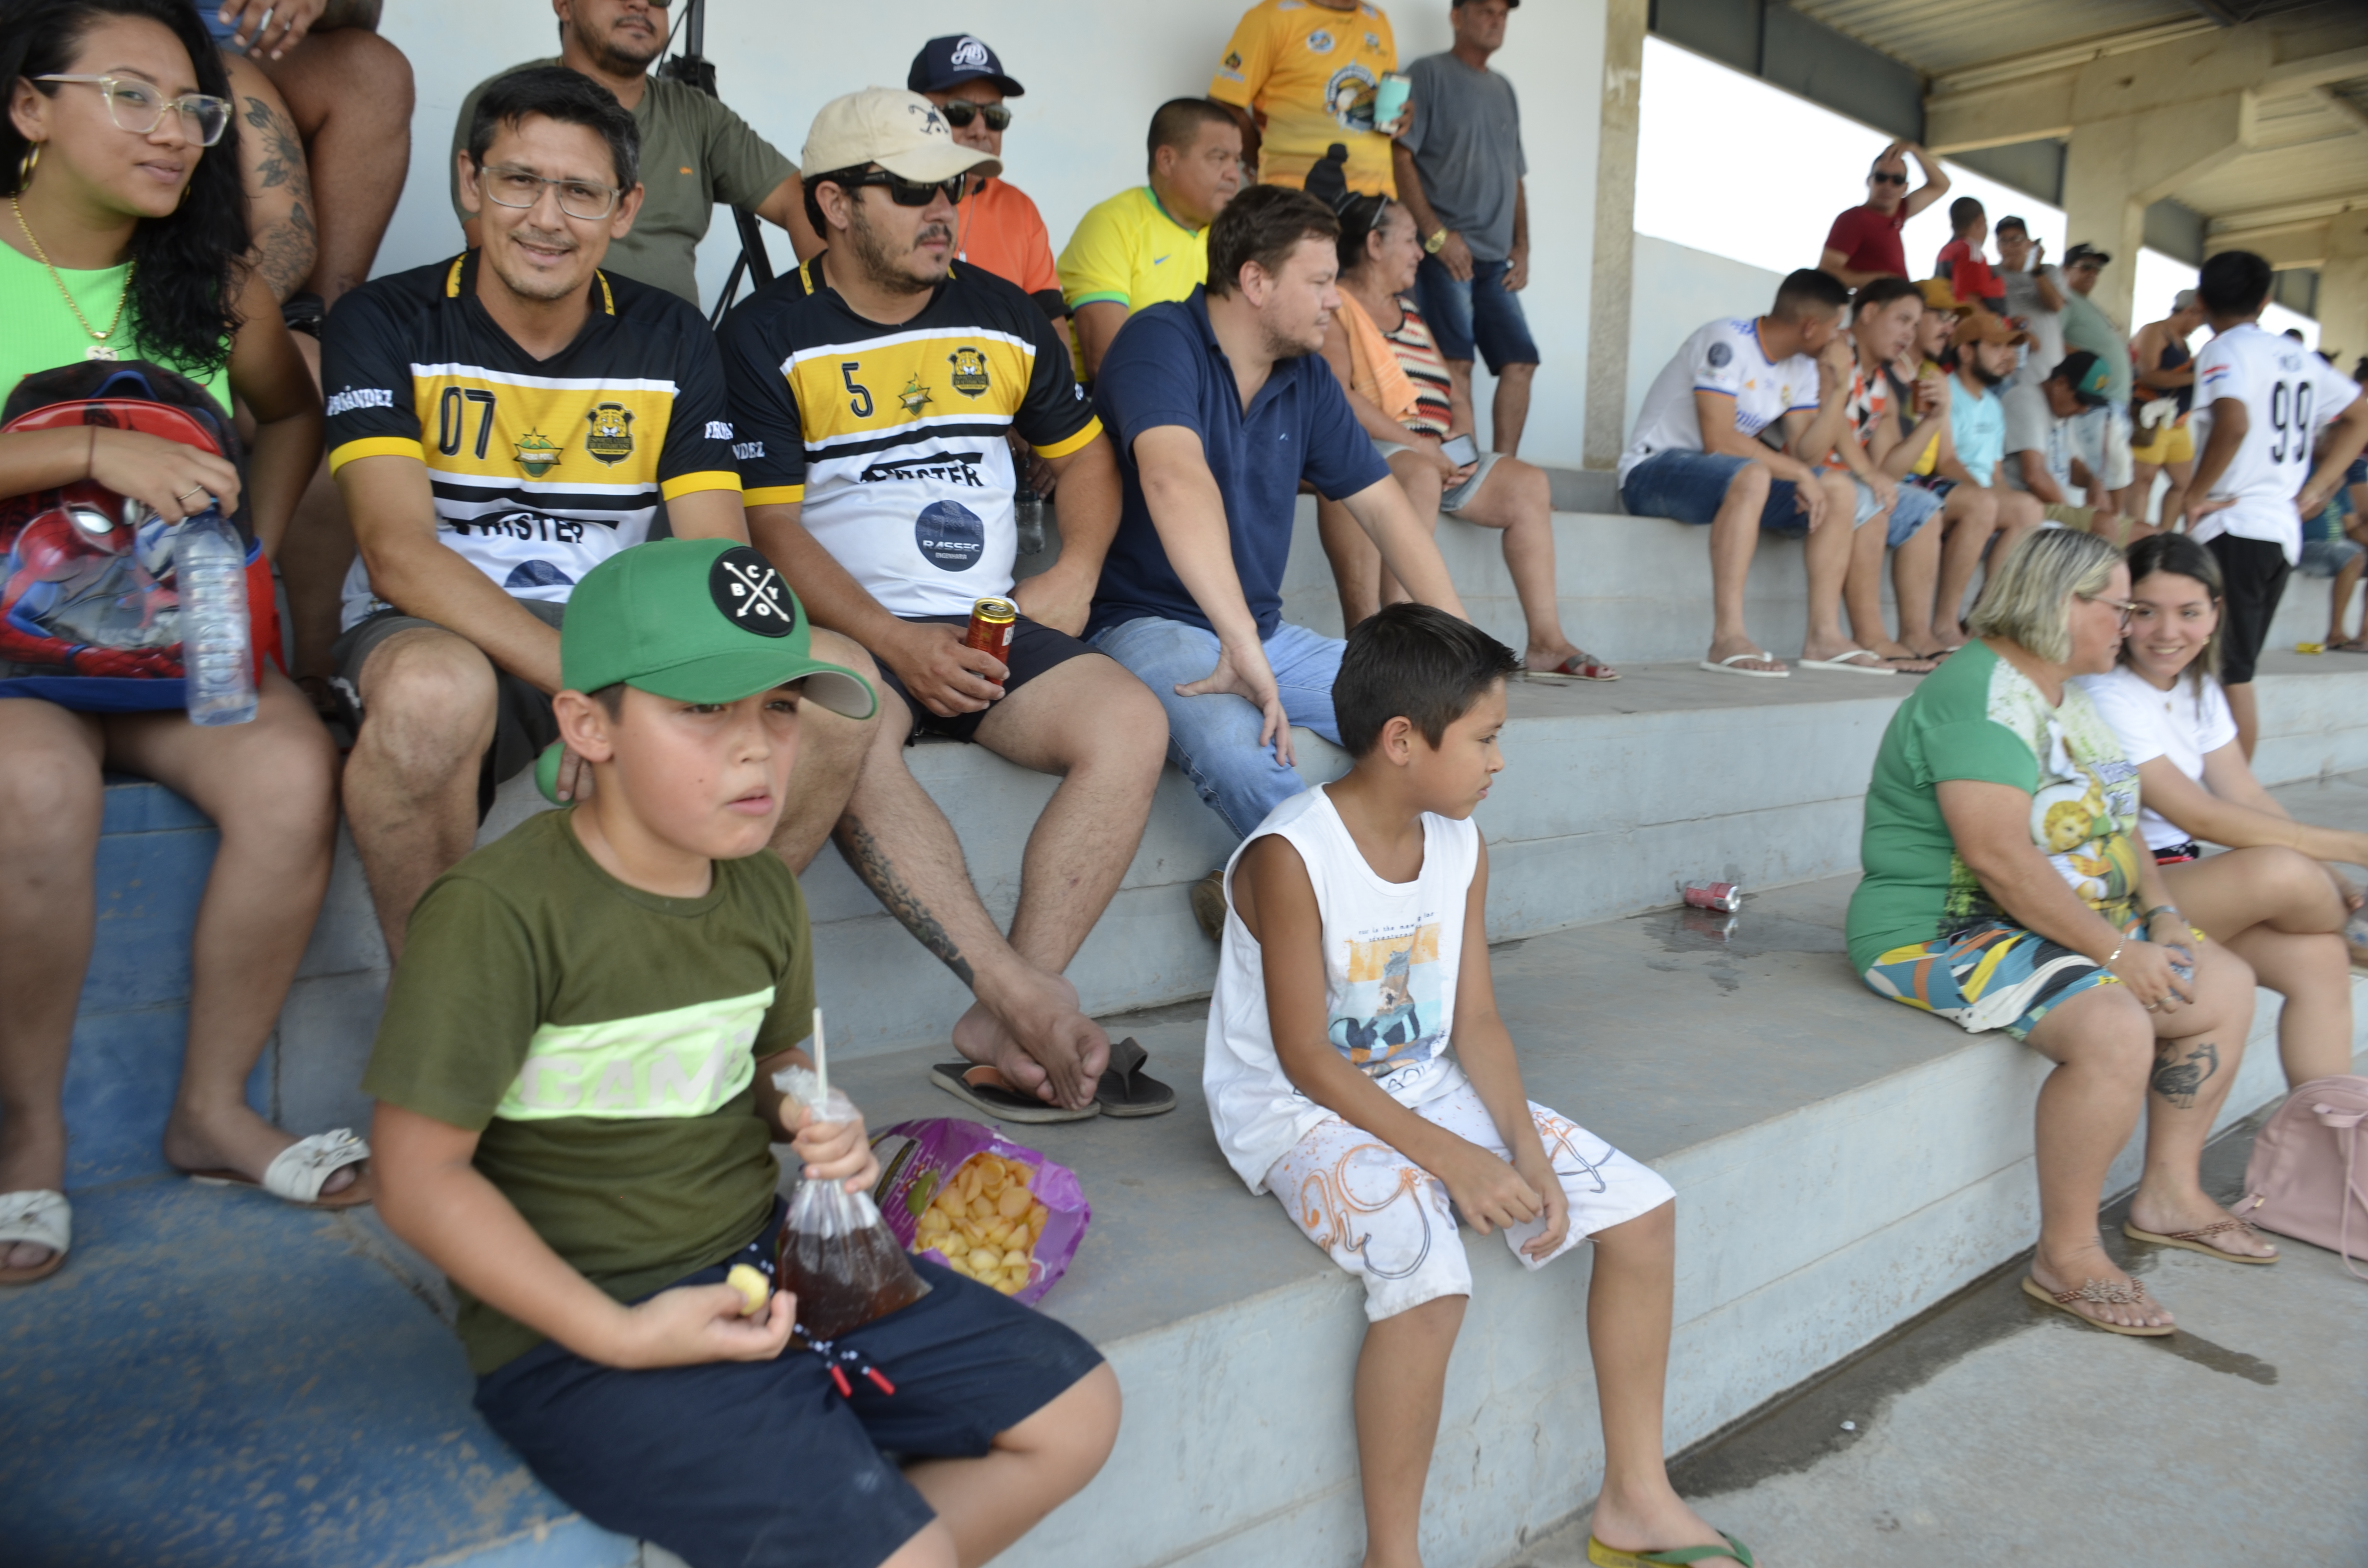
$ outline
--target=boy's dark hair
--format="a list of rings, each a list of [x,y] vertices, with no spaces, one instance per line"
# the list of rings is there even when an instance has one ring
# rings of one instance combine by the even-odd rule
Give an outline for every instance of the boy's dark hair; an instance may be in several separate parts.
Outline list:
[[[1856,291],[1851,305],[1853,321],[1871,310],[1880,309],[1900,299],[1913,295],[1920,299],[1923,292],[1916,283],[1900,277],[1886,275],[1871,280]]]
[[[615,682],[586,694],[601,707],[612,722],[620,720],[628,683]]]
[[[1439,609],[1411,602],[1386,607],[1350,631],[1333,692],[1336,721],[1344,746],[1357,758],[1370,754],[1390,719],[1405,716],[1433,747],[1440,744],[1447,728],[1468,712],[1491,686],[1520,671],[1523,663],[1512,650],[1471,624]]]
[[[1180,97],[1165,102],[1154,112],[1146,137],[1147,167],[1156,167],[1156,153],[1162,147],[1171,148],[1183,154],[1196,143],[1203,125],[1236,123],[1224,107],[1207,97]]]
[[[588,128],[599,135],[609,149],[616,183],[620,190],[630,190],[638,183],[639,133],[634,119],[604,85],[573,70],[556,64],[524,68],[500,76],[487,86],[476,103],[468,133],[467,151],[472,165],[482,169],[497,129],[534,116]]]
[[[1850,295],[1848,286],[1831,274],[1816,268],[1800,268],[1788,275],[1781,284],[1770,312],[1777,320],[1796,321],[1810,311],[1819,314],[1839,314],[1849,305]]]
[[[2029,230],[2027,222],[2023,218],[2014,215],[2000,217],[1993,227],[1993,233],[1999,233],[2010,228],[2029,237]]]
[[[1970,197],[1961,197],[1952,202],[1949,214],[1952,234],[1960,233],[1975,219],[1986,215],[1984,205],[1976,199]]]
[[[1273,185],[1256,185],[1235,196],[1208,230],[1207,292],[1212,297],[1228,298],[1238,290],[1240,268],[1255,261],[1270,274],[1279,274],[1292,251],[1304,240],[1315,239],[1337,245],[1340,226],[1334,213],[1318,199],[1299,189]]]
[[[2207,257],[2199,272],[2198,293],[2209,313],[2220,317],[2244,317],[2257,312],[2266,303],[2273,280],[2273,268],[2264,257],[2248,251],[2231,250]]]

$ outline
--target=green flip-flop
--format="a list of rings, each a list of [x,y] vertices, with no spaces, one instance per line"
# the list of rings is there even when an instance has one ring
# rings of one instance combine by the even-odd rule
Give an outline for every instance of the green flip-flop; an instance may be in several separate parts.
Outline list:
[[[1631,1551],[1607,1547],[1590,1534],[1587,1560],[1597,1568],[1674,1568],[1728,1557],[1743,1564],[1743,1568],[1757,1568],[1751,1551],[1736,1538],[1721,1529],[1725,1546],[1698,1546],[1655,1551]]]

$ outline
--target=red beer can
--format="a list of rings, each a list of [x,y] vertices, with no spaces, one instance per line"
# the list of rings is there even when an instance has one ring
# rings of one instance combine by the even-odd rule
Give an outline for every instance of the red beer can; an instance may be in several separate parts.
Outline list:
[[[1733,913],[1740,909],[1741,892],[1738,884],[1728,882],[1704,882],[1683,885],[1682,895],[1686,904],[1702,909]]]
[[[1015,602],[1000,597],[985,597],[975,600],[963,640],[966,646],[987,653],[1008,665],[1015,634],[1018,611]]]

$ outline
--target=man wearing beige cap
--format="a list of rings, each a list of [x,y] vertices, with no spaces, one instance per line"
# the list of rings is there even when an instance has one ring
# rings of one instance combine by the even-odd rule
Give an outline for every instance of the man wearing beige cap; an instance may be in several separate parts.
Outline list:
[[[1139,1076],[1140,1051],[1121,1062],[1061,974],[1116,892],[1141,836],[1167,748],[1162,707],[1133,675],[1077,640],[1119,517],[1120,480],[1114,457],[1049,319],[1017,285],[953,257],[957,199],[968,179],[1000,169],[985,151],[956,142],[939,108],[911,91],[872,88],[832,101],[816,116],[803,151],[803,206],[826,249],[733,312],[720,334],[752,539],[786,574],[815,622],[860,642],[879,661],[882,724],[837,836],[847,860],[886,905],[977,998],[951,1028],[961,1060],[932,1068],[933,1082],[1005,1120],[1052,1120],[1172,1108],[1173,1094]],[[904,747],[920,734],[978,744],[1024,767],[1063,777],[1028,842],[1008,940],[973,889],[951,826],[906,767]],[[1015,586],[1014,433],[1059,475],[1061,552],[1053,567]],[[1008,643],[991,653],[965,641],[975,603],[1016,603]]]

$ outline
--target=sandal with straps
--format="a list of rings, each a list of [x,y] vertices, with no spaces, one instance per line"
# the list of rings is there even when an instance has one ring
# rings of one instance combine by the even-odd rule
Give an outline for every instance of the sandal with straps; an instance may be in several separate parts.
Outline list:
[[[2085,1280],[2078,1290],[2053,1292],[2027,1275],[2021,1282],[2021,1290],[2027,1294],[2066,1313],[2087,1326],[2126,1336],[2166,1337],[2176,1332],[2173,1325],[2145,1326],[2118,1324],[2098,1319],[2078,1311],[2071,1303],[2078,1301],[2102,1305],[2154,1306],[2143,1282]]]
[[[268,1165],[260,1181],[227,1167],[186,1171],[188,1179],[197,1185],[259,1189],[292,1206],[324,1210],[339,1210],[369,1204],[375,1196],[370,1172],[359,1169],[347,1187],[325,1195],[322,1189],[328,1178],[341,1169],[364,1164],[370,1157],[368,1143],[345,1127],[302,1138],[279,1152]]]
[[[1588,1562],[1599,1568],[1681,1568],[1687,1565],[1729,1558],[1748,1568],[1757,1568],[1752,1552],[1740,1540],[1720,1529],[1725,1546],[1702,1546],[1634,1551],[1607,1547],[1590,1533],[1588,1548]]]
[[[20,1267],[0,1267],[0,1285],[27,1285],[48,1277],[62,1268],[72,1243],[72,1216],[70,1204],[63,1193],[52,1189],[28,1189],[0,1194],[0,1249],[22,1243],[49,1247],[52,1256],[42,1263]]]
[[[2279,1262],[2279,1255],[2253,1256],[2232,1252],[2210,1244],[2208,1237],[2232,1232],[2258,1235],[2257,1227],[2240,1219],[2229,1217],[2200,1229],[2158,1234],[2140,1228],[2126,1220],[2121,1228],[2128,1239],[2158,1245],[2185,1249],[2230,1262],[2249,1265],[2266,1265]]]

